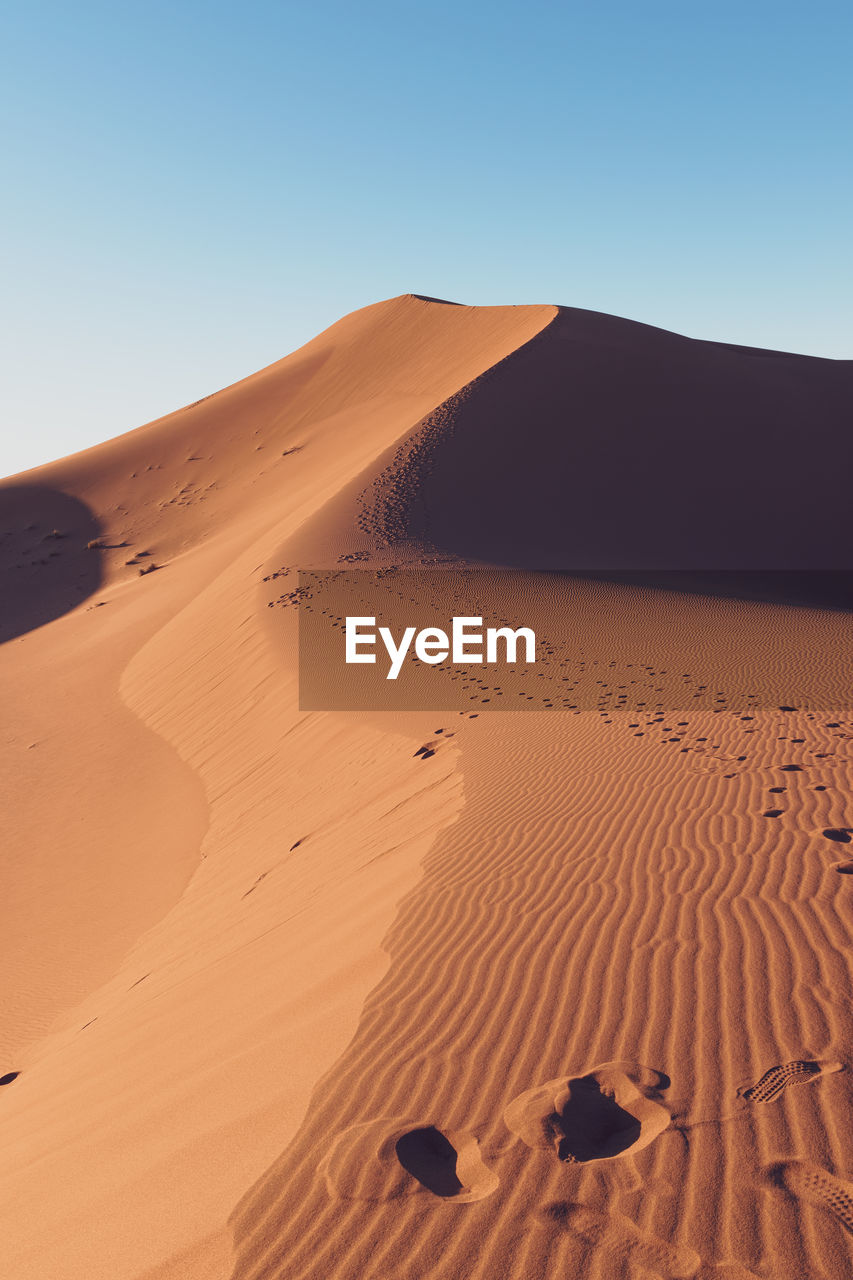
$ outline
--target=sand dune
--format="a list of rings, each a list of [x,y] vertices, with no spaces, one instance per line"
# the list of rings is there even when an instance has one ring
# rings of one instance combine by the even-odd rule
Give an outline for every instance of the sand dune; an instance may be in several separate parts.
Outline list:
[[[407,296],[355,312],[287,359],[168,418],[0,485],[4,716],[0,1040],[0,1202],[6,1274],[19,1280],[393,1280],[648,1276],[782,1280],[853,1275],[850,836],[853,831],[853,720],[846,500],[853,365],[695,341],[611,317],[559,307],[468,308]],[[525,715],[494,711],[486,674],[467,689],[464,713],[298,711],[295,608],[285,607],[297,569],[449,563],[587,571],[568,604],[541,603],[583,645],[584,706],[538,691]],[[744,570],[837,571],[803,607],[765,601]],[[673,570],[691,575],[689,598],[673,591]],[[564,678],[556,644],[543,683]],[[602,600],[630,626],[603,623]],[[788,576],[770,596],[797,598]]]
[[[424,517],[415,527],[438,546],[468,557],[538,568],[737,570],[849,570],[849,539],[844,532],[846,468],[836,464],[847,456],[853,364],[697,341],[613,317],[563,307],[551,324],[499,366],[487,372],[457,407],[429,473],[418,476],[417,489]],[[477,493],[475,520],[469,498]]]

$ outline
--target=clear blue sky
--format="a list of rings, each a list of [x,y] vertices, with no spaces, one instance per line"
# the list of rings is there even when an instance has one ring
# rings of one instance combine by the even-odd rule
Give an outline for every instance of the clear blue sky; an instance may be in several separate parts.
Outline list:
[[[88,446],[191,401],[288,353],[345,312],[409,290],[475,304],[557,302],[611,312],[697,336],[840,358],[853,357],[853,5],[759,0],[530,3],[376,3],[164,0],[32,3],[8,9],[2,25],[3,179],[2,421],[0,475]]]

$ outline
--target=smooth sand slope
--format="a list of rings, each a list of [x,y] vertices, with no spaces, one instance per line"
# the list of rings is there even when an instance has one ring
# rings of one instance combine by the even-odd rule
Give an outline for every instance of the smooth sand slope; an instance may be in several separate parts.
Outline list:
[[[693,341],[607,316],[554,307],[468,308],[407,296],[356,312],[280,363],[166,419],[0,486],[3,647],[0,1065],[0,1082],[0,1237],[12,1280],[447,1280],[572,1277],[853,1277],[853,1029],[851,1013],[853,715],[850,618],[837,577],[807,607],[716,599],[698,578],[688,604],[662,580],[581,582],[574,616],[554,615],[553,632],[582,631],[585,677],[598,691],[587,710],[556,709],[544,693],[525,714],[487,713],[493,690],[472,684],[465,714],[298,712],[295,609],[286,604],[299,567],[483,564],[599,570],[845,569],[851,365]],[[727,650],[689,639],[736,609],[738,678],[727,679]],[[662,652],[706,695],[684,709],[659,670]],[[616,640],[601,620],[601,590],[637,622]],[[673,644],[673,622],[689,617],[688,640]]]

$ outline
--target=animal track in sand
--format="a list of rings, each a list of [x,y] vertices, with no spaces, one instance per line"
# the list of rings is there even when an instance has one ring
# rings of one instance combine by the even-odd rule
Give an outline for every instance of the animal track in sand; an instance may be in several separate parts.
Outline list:
[[[615,1062],[603,1064],[583,1074],[552,1079],[518,1096],[505,1109],[504,1120],[511,1132],[532,1149],[554,1150],[564,1163],[583,1163],[616,1158],[639,1151],[662,1133],[670,1124],[670,1112],[656,1098],[659,1089],[669,1087],[667,1076],[634,1063]]]
[[[822,834],[825,838],[838,843],[850,843],[853,838],[853,828],[846,827],[844,828],[828,828],[823,830]]]
[[[841,874],[848,875],[853,874],[853,861],[849,861],[845,862],[834,863],[832,869]]]
[[[406,1117],[391,1117],[356,1125],[338,1134],[322,1165],[330,1193],[349,1200],[384,1201],[426,1191],[438,1199],[458,1204],[475,1202],[491,1194],[499,1184],[499,1178],[483,1161],[476,1137],[468,1131],[440,1128],[428,1122],[418,1122]]]
[[[824,1062],[816,1060],[797,1060],[775,1066],[766,1071],[756,1084],[738,1091],[738,1096],[755,1103],[765,1103],[774,1100],[787,1086],[807,1081],[812,1082],[821,1076],[843,1070],[842,1064],[837,1062]]]
[[[847,1230],[853,1233],[853,1182],[845,1181],[816,1166],[800,1160],[787,1160],[771,1166],[768,1171],[771,1180],[774,1184],[783,1188],[792,1195],[831,1212]]]

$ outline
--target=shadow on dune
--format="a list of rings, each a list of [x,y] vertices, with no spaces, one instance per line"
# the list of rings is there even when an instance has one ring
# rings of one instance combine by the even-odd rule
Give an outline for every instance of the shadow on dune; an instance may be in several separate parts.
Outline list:
[[[559,1160],[566,1162],[584,1162],[618,1155],[633,1146],[641,1135],[641,1122],[612,1098],[593,1077],[579,1079],[555,1119],[553,1138]]]
[[[401,1165],[426,1188],[441,1197],[454,1197],[463,1187],[456,1173],[457,1152],[443,1133],[431,1126],[414,1130],[403,1135],[396,1144],[396,1153]]]
[[[86,504],[62,492],[43,485],[9,484],[0,487],[0,590],[3,606],[0,616],[0,643],[22,635],[68,612],[98,589],[102,582],[101,551],[86,546],[100,535],[99,523]]]
[[[412,294],[410,296],[420,301],[435,303],[440,305],[457,307],[463,305],[454,301],[446,299],[432,297],[428,295]]]
[[[790,570],[773,569],[761,571],[713,570],[578,571],[568,576],[633,586],[669,590],[692,594],[800,606],[833,611],[853,611],[853,570]]]
[[[849,583],[825,575],[851,568],[847,510],[853,448],[848,409],[853,397],[853,363],[703,342],[604,314],[562,308],[551,325],[472,385],[452,410],[452,421],[418,480],[417,511],[412,510],[412,532],[461,557],[520,568],[585,570],[603,573],[630,571],[749,572],[753,578],[729,579],[729,591],[790,591],[808,601],[848,601]],[[767,582],[768,572],[806,575]],[[825,576],[808,582],[813,570]]]

